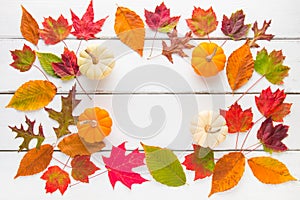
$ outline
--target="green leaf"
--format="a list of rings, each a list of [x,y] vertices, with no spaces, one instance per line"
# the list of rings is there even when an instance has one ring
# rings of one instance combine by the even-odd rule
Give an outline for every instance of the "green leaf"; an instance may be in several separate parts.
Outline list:
[[[58,78],[60,77],[56,75],[52,67],[52,63],[57,63],[62,62],[62,59],[54,54],[50,53],[46,53],[36,52],[38,58],[42,67],[47,74],[53,77]]]
[[[288,76],[288,73],[290,68],[288,66],[284,66],[283,63],[285,56],[283,56],[282,51],[279,51],[273,50],[269,55],[266,49],[262,49],[261,51],[257,53],[256,59],[254,65],[255,71],[262,75],[266,77],[267,80],[273,84],[283,84],[283,79]]]
[[[152,146],[148,146],[144,144],[141,143],[144,149],[145,153],[146,160],[146,164],[150,173],[152,176],[156,181],[168,186],[176,187],[184,185],[186,182],[186,177],[182,167],[177,157],[171,150],[163,148]]]

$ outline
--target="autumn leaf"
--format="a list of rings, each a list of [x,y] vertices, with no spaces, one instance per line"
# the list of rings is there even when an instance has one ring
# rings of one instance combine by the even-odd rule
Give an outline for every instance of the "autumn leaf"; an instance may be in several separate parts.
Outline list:
[[[231,133],[236,133],[245,132],[250,129],[253,125],[253,121],[252,123],[253,118],[253,114],[251,108],[249,108],[243,111],[241,107],[241,106],[236,103],[235,103],[228,109],[230,110],[226,111],[225,117],[228,128],[228,132]]]
[[[30,47],[24,44],[23,49],[21,50],[17,50],[11,51],[11,55],[14,61],[14,62],[10,64],[13,67],[21,72],[24,72],[30,70],[36,58],[35,53]]]
[[[252,76],[254,67],[254,63],[253,59],[248,42],[246,42],[246,43],[236,50],[229,56],[226,69],[226,73],[228,81],[229,84],[232,90],[234,91],[238,89],[248,82],[248,81]]]
[[[156,6],[155,12],[152,12],[145,9],[145,14],[146,22],[149,27],[151,30],[165,33],[170,32],[175,28],[180,18],[180,16],[170,17],[170,9],[168,9],[165,5],[163,1],[160,6]]]
[[[91,154],[99,151],[106,146],[104,142],[92,143],[88,143],[81,139],[78,134],[72,134],[66,137],[65,137],[59,142],[58,147],[61,151],[72,158],[78,155],[82,156],[83,155],[91,155]]]
[[[111,152],[110,157],[106,157],[102,156],[104,164],[108,171],[109,181],[110,179],[111,184],[114,188],[117,181],[119,181],[123,184],[130,189],[132,189],[131,188],[133,184],[141,184],[147,180],[142,177],[137,173],[132,171],[133,168],[139,167],[144,165],[144,160],[145,156],[144,153],[140,153],[138,149],[136,149],[127,155],[124,153],[126,153],[125,142],[116,147],[113,146]]]
[[[85,13],[80,20],[79,17],[73,13],[72,9],[71,12],[71,13],[73,25],[75,31],[71,32],[71,33],[79,39],[90,40],[88,39],[95,38],[95,34],[96,34],[103,30],[101,29],[104,23],[108,16],[102,19],[95,22],[94,21],[94,16],[93,1],[91,0],[91,1]]]
[[[79,67],[77,63],[77,58],[75,53],[73,52],[75,51],[71,51],[67,48],[64,48],[64,52],[61,56],[62,58],[62,62],[53,62],[52,65],[54,71],[56,75],[60,77],[63,80],[68,80],[72,79],[76,76],[77,76],[79,71]]]
[[[261,125],[261,126],[257,133],[257,137],[263,145],[265,151],[272,153],[273,151],[278,152],[282,152],[287,150],[288,149],[285,144],[282,143],[282,140],[288,136],[287,132],[289,128],[288,126],[282,124],[278,124],[274,128],[273,123],[271,118],[267,118]]]
[[[88,176],[91,175],[95,173],[95,171],[99,170],[99,169],[94,163],[90,161],[90,156],[76,156],[71,162],[72,171],[71,174],[74,179],[81,182],[89,183],[89,181]]]
[[[31,111],[40,109],[46,106],[51,102],[55,95],[57,91],[57,89],[55,85],[51,82],[50,81],[34,80],[35,81],[30,81],[25,83],[17,89],[17,90],[14,95],[11,99],[9,103],[6,107],[9,108],[15,108],[16,110],[25,111]]]
[[[263,183],[268,184],[279,184],[290,181],[293,181],[298,180],[292,176],[286,166],[281,162],[273,158],[269,157],[256,157],[248,159],[248,163],[254,175],[257,179]]]
[[[284,117],[290,113],[290,109],[292,105],[292,103],[283,103],[286,97],[286,95],[283,90],[281,90],[277,89],[274,93],[272,92],[270,87],[266,88],[268,89],[262,90],[262,91],[259,97],[255,96],[255,99],[256,105],[261,114],[263,114],[266,118],[271,117],[273,121],[280,122],[282,122]]]
[[[57,138],[59,138],[63,136],[72,133],[67,128],[71,125],[76,125],[76,123],[74,117],[72,113],[75,108],[80,102],[82,100],[79,100],[75,99],[76,90],[76,86],[74,85],[70,91],[67,97],[61,97],[61,101],[62,103],[60,112],[54,110],[50,108],[45,108],[45,111],[49,112],[48,113],[50,118],[58,122],[59,123],[59,127],[58,128],[54,128]]]
[[[228,16],[223,15],[222,26],[221,31],[227,36],[228,36],[234,40],[239,40],[245,37],[246,37],[247,34],[251,26],[251,24],[244,24],[245,16],[243,12],[243,10],[239,10],[234,13],[232,13],[230,18],[226,17]]]
[[[22,11],[21,25],[20,28],[21,32],[24,38],[25,39],[35,45],[39,44],[38,43],[39,37],[39,27],[37,22],[36,21],[28,11],[22,6],[21,5]]]
[[[211,6],[208,10],[206,10],[199,8],[194,7],[193,13],[191,19],[186,19],[187,24],[189,28],[193,31],[194,34],[200,37],[202,37],[212,32],[217,28],[218,22],[216,18],[215,12],[213,10]]]
[[[193,146],[194,152],[186,156],[184,161],[182,164],[187,167],[185,169],[195,171],[195,174],[194,181],[200,179],[211,176],[213,172],[215,166],[214,159],[214,152],[209,148],[204,148],[198,145],[193,144]]]
[[[133,11],[127,8],[123,7],[118,7],[115,16],[115,21],[114,28],[115,32],[121,41],[135,51],[142,57],[143,56],[143,52],[145,35],[144,23],[143,22],[139,15],[138,15]]]
[[[48,53],[36,52],[36,54],[40,63],[41,66],[45,72],[49,75],[53,77],[58,78],[58,77],[55,73],[52,66],[52,63],[58,63],[62,62],[62,59],[55,55],[56,54]]]
[[[162,55],[166,56],[171,63],[173,63],[173,61],[172,54],[176,54],[180,56],[181,57],[189,57],[184,53],[183,49],[190,49],[194,47],[193,45],[189,44],[190,39],[192,38],[191,33],[192,32],[187,32],[184,37],[180,38],[177,35],[177,31],[175,27],[171,33],[168,33],[168,37],[169,37],[171,43],[169,47],[164,40],[163,42],[162,40],[163,51],[162,49]]]
[[[267,34],[265,33],[269,26],[270,26],[271,22],[271,20],[268,22],[264,21],[263,25],[261,29],[258,29],[257,21],[255,21],[255,23],[253,25],[252,29],[254,33],[254,37],[252,41],[251,40],[250,45],[251,49],[253,47],[257,48],[260,47],[256,42],[258,41],[256,40],[266,40],[271,41],[269,40],[273,39],[274,35],[270,34]]]
[[[170,150],[169,149],[152,146],[149,146],[141,143],[144,149],[146,157],[146,164],[150,173],[154,179],[158,182],[168,186],[175,187],[181,186],[185,184],[186,182],[186,177],[181,164],[180,163],[176,155]]]
[[[211,191],[209,195],[209,197],[213,194],[218,192],[222,192],[230,189],[236,186],[242,177],[244,172],[245,166],[245,158],[243,154],[239,152],[232,152],[230,153],[225,155],[217,161],[213,174],[212,181],[212,186]]]
[[[52,166],[48,168],[48,169],[41,177],[41,179],[46,180],[46,184],[45,189],[46,189],[46,193],[52,193],[56,191],[58,189],[63,196],[64,193],[67,189],[70,182],[69,174],[65,171],[60,168],[61,167],[56,166]]]
[[[21,128],[17,128],[15,125],[14,127],[10,126],[9,127],[12,131],[17,133],[17,136],[14,138],[23,138],[23,142],[22,143],[19,147],[19,151],[25,149],[29,150],[29,144],[31,141],[31,140],[35,139],[37,140],[36,144],[36,148],[39,149],[45,138],[44,134],[43,133],[43,129],[41,123],[38,130],[38,134],[34,134],[34,131],[35,121],[31,121],[26,115],[25,117],[26,121],[25,122],[28,126],[27,130],[26,131],[21,123]]]
[[[65,39],[69,34],[71,30],[72,26],[68,24],[68,22],[61,14],[60,17],[56,20],[51,17],[47,18],[44,19],[43,25],[44,29],[40,29],[39,31],[40,35],[45,42],[45,44],[52,45],[56,44],[61,41]]]
[[[52,146],[48,144],[44,144],[46,145],[41,145],[39,149],[36,148],[32,149],[25,154],[20,163],[17,174],[14,178],[16,178],[20,176],[27,176],[36,174],[41,172],[46,169],[50,162],[52,158],[53,150],[53,146]]]
[[[290,69],[288,66],[284,66],[283,63],[285,56],[283,56],[282,51],[278,51],[274,50],[269,54],[265,48],[263,49],[257,53],[256,59],[254,63],[254,67],[255,71],[262,75],[266,77],[267,80],[273,84],[283,84],[283,79],[288,76],[288,73]]]

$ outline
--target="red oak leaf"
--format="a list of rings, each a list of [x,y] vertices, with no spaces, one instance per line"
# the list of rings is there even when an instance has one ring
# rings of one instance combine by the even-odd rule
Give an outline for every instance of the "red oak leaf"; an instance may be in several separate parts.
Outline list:
[[[90,40],[88,39],[95,38],[95,34],[96,34],[103,30],[101,29],[104,23],[108,16],[95,22],[94,21],[94,16],[93,1],[91,0],[91,1],[85,13],[80,20],[77,15],[74,14],[72,10],[71,11],[73,26],[75,30],[76,31],[70,32],[79,39]]]
[[[264,146],[265,151],[271,152],[276,151],[274,152],[279,152],[286,151],[287,149],[286,145],[282,143],[282,140],[286,137],[288,136],[287,132],[289,128],[290,127],[282,124],[278,124],[274,128],[273,123],[271,118],[267,118],[262,124],[260,128],[257,133],[257,137],[261,142]]]
[[[22,72],[28,71],[30,69],[36,58],[35,52],[28,46],[24,44],[23,49],[21,50],[17,50],[11,51],[11,55],[14,61],[14,62],[10,64],[10,65],[16,69],[17,69]]]
[[[274,35],[270,34],[267,34],[265,33],[269,26],[270,26],[271,22],[271,20],[268,22],[264,21],[264,23],[261,29],[258,29],[257,21],[254,23],[252,29],[254,33],[254,37],[250,44],[251,47],[255,47],[257,48],[260,46],[255,42],[258,40],[266,40],[271,41],[269,40],[273,39]]]
[[[46,188],[46,193],[51,193],[55,192],[58,189],[61,193],[63,195],[67,188],[70,183],[70,181],[69,174],[57,166],[52,166],[48,168],[48,169],[41,177],[41,179],[46,180],[46,185],[45,190]]]
[[[206,10],[199,8],[194,7],[193,13],[191,19],[186,19],[187,24],[194,34],[200,37],[202,37],[214,31],[216,28],[218,24],[215,13],[211,7],[207,10]]]
[[[132,184],[140,184],[146,181],[148,181],[142,177],[137,173],[132,171],[132,169],[136,167],[143,166],[144,164],[145,153],[140,153],[138,149],[137,149],[133,151],[127,155],[125,155],[126,151],[125,146],[125,142],[116,147],[112,146],[112,150],[110,156],[111,157],[104,157],[103,155],[103,160],[105,164],[105,166],[108,170],[108,175],[111,183],[114,189],[114,187],[117,181],[119,181],[123,184],[131,190]]]
[[[270,88],[269,86],[266,90],[262,90],[262,91],[259,97],[255,96],[255,101],[258,109],[266,118],[271,117],[273,121],[280,122],[282,122],[284,117],[290,113],[290,109],[292,105],[292,103],[283,103],[286,97],[286,95],[283,90],[281,90],[277,89],[273,94]]]
[[[65,48],[64,51],[65,52],[61,55],[62,57],[62,62],[56,63],[52,63],[52,67],[56,75],[58,75],[61,79],[65,80],[69,80],[73,78],[78,75],[79,67],[77,63],[77,58],[74,52],[69,50],[70,49]]]
[[[186,156],[184,161],[182,164],[186,166],[186,169],[190,170],[195,171],[195,175],[194,180],[201,179],[202,179],[211,175],[212,175],[214,168],[215,165],[214,160],[214,155],[213,151],[209,148],[204,148],[198,145],[193,144],[194,153],[193,151],[193,153]]]
[[[83,156],[77,156],[71,161],[72,170],[71,174],[74,179],[83,182],[88,183],[89,181],[88,176],[94,174],[95,172],[96,171],[100,169],[94,164],[94,163],[90,161],[90,156],[85,155]]]
[[[45,42],[45,44],[49,44],[52,45],[56,44],[61,41],[65,39],[69,34],[71,30],[72,26],[69,25],[67,19],[65,19],[62,15],[56,20],[55,21],[52,17],[46,18],[45,18],[43,23],[44,29],[40,29],[39,31],[40,35]]]
[[[230,110],[226,111],[225,117],[228,128],[228,132],[231,133],[244,132],[248,130],[253,126],[253,121],[252,123],[253,118],[253,114],[251,108],[247,109],[243,111],[241,108],[241,106],[236,103],[235,103],[228,109]]]
[[[234,40],[238,40],[241,39],[246,36],[251,26],[250,24],[244,24],[245,16],[243,12],[243,10],[239,10],[234,13],[233,12],[230,18],[226,17],[228,16],[223,15],[222,26],[221,30],[225,35],[230,37]]]
[[[171,32],[173,29],[177,24],[180,18],[180,16],[170,17],[170,9],[168,9],[165,5],[163,1],[161,4],[161,5],[156,7],[155,12],[152,12],[145,9],[145,14],[146,22],[150,29],[155,31],[164,32]]]

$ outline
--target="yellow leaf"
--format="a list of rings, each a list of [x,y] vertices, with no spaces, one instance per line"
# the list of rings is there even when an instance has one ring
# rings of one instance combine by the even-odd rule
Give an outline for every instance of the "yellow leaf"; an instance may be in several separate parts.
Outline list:
[[[49,102],[51,102],[55,95],[57,91],[57,89],[55,85],[49,81],[35,80],[27,82],[17,89],[17,90],[7,106],[6,107],[10,108],[14,108],[17,110],[24,111],[28,111],[37,110],[42,108],[49,104]]]
[[[248,160],[248,163],[254,175],[257,179],[263,183],[268,184],[278,184],[283,183],[288,181],[292,181],[296,180],[289,172],[289,171],[285,165],[279,161],[273,158],[269,157],[255,157]]]
[[[130,47],[131,48],[135,51],[141,56],[143,56],[144,41],[145,35],[144,23],[143,22],[139,15],[127,8],[123,7],[118,7],[115,16],[115,23],[114,28],[117,35],[123,43]]]
[[[246,43],[236,50],[229,56],[227,65],[226,70],[226,71],[228,82],[232,90],[235,91],[248,82],[248,81],[252,76],[254,68],[254,63],[253,59],[248,42],[246,42]]]
[[[39,37],[39,27],[36,21],[26,9],[22,6],[21,5],[22,9],[22,16],[20,29],[22,34],[25,39],[35,45],[39,44],[38,43]]]
[[[27,152],[22,159],[17,173],[15,177],[13,178],[16,178],[20,176],[27,176],[36,174],[46,169],[50,162],[52,158],[53,150],[53,146],[52,146],[48,144],[44,144],[46,145],[42,145],[39,149],[35,148]]]
[[[239,152],[232,152],[230,153],[225,155],[220,159],[217,162],[213,173],[212,182],[212,186],[211,191],[209,195],[210,196],[215,193],[220,192],[222,192],[230,189],[236,186],[240,180],[243,174],[245,166],[245,158],[243,154]]]

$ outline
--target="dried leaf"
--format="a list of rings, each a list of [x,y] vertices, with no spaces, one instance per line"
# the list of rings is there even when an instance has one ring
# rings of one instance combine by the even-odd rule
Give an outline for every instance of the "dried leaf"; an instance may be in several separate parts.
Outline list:
[[[254,175],[257,179],[263,183],[268,184],[278,184],[290,181],[295,181],[296,179],[290,173],[286,166],[281,162],[273,158],[269,157],[256,157],[248,159],[248,163]]]
[[[228,16],[223,15],[222,26],[221,31],[227,36],[228,36],[234,40],[239,40],[245,37],[246,37],[247,34],[251,26],[251,24],[244,24],[245,16],[243,12],[243,10],[239,10],[234,13],[233,12],[230,18],[226,17]]]
[[[86,142],[77,135],[79,134],[72,134],[68,136],[63,138],[63,140],[59,142],[58,147],[61,151],[72,158],[78,155],[80,156],[85,155],[91,155],[91,154],[99,151],[106,146],[104,142],[94,143],[88,143]]]
[[[72,170],[71,174],[74,179],[81,182],[89,183],[89,181],[88,176],[94,174],[95,172],[96,171],[100,169],[94,164],[94,163],[90,161],[90,156],[76,156],[71,162]]]
[[[57,90],[56,86],[51,82],[50,81],[34,80],[35,81],[30,81],[25,83],[17,89],[17,90],[14,95],[11,99],[9,103],[6,107],[9,108],[15,108],[16,110],[25,111],[31,111],[40,109],[48,105],[52,100],[56,94]]]
[[[255,71],[264,76],[265,76],[267,80],[273,84],[283,84],[283,79],[288,76],[288,73],[290,69],[288,66],[284,66],[283,63],[285,56],[283,56],[282,51],[278,51],[274,50],[269,54],[265,48],[258,52],[256,58],[256,59],[254,63],[254,67]]]
[[[75,99],[76,90],[76,86],[74,85],[70,91],[67,97],[61,97],[62,106],[61,107],[61,111],[59,112],[54,110],[50,108],[45,108],[45,111],[49,112],[48,113],[50,118],[58,122],[59,123],[59,127],[58,128],[54,128],[57,138],[59,138],[63,136],[72,133],[67,128],[71,125],[76,125],[76,123],[74,117],[72,113],[75,108],[80,102],[82,100],[79,100]]]
[[[24,38],[25,39],[35,45],[39,44],[38,43],[39,37],[39,27],[36,21],[28,11],[22,6],[21,5],[22,11],[22,16],[20,29],[22,34]]]
[[[229,56],[226,69],[226,73],[228,81],[229,84],[232,90],[234,91],[238,89],[248,82],[248,81],[252,76],[254,67],[254,63],[253,59],[248,42],[246,42],[246,43],[236,50]]]
[[[200,37],[202,37],[216,30],[218,23],[215,13],[211,7],[207,10],[206,10],[199,8],[194,7],[193,13],[191,19],[186,19],[187,24],[194,34]]]
[[[268,22],[264,21],[264,23],[261,29],[258,29],[257,21],[255,21],[255,23],[253,25],[252,29],[254,33],[254,37],[250,44],[251,49],[253,47],[257,48],[260,47],[256,42],[258,41],[256,40],[266,40],[271,41],[269,40],[273,39],[274,35],[270,34],[267,34],[265,33],[269,26],[270,26],[271,22],[271,20]]]
[[[50,53],[46,53],[36,52],[36,54],[40,63],[41,66],[47,74],[53,77],[58,78],[58,77],[55,73],[52,67],[52,63],[59,63],[63,60],[54,54]]]
[[[138,149],[136,149],[127,155],[124,153],[126,153],[125,142],[116,147],[113,146],[111,152],[110,157],[106,157],[102,156],[103,160],[108,171],[109,181],[110,179],[111,184],[114,188],[117,181],[119,181],[123,184],[130,189],[131,189],[132,185],[135,184],[141,184],[147,180],[140,176],[140,174],[132,171],[133,168],[139,167],[144,165],[144,160],[145,156],[144,153],[140,153]]]
[[[36,148],[32,149],[25,154],[20,163],[18,171],[15,177],[13,178],[16,178],[20,176],[27,176],[36,174],[41,172],[46,169],[50,162],[52,158],[53,150],[53,146],[49,145],[50,144],[41,145],[39,149]]]
[[[121,41],[135,51],[141,56],[143,56],[143,52],[145,35],[144,23],[143,22],[139,15],[138,15],[133,11],[127,8],[123,7],[118,7],[115,16],[115,23],[114,28],[115,32]]]
[[[214,159],[214,152],[209,148],[204,148],[198,145],[193,144],[194,153],[193,151],[193,153],[186,156],[184,162],[181,164],[185,165],[187,170],[190,170],[195,171],[195,175],[194,180],[203,179],[203,178],[211,176],[213,172],[215,166]]]
[[[236,186],[240,180],[243,175],[245,167],[245,158],[243,154],[239,152],[232,152],[230,153],[225,155],[220,159],[217,162],[215,166],[212,179],[212,187],[209,196],[209,198],[212,194],[225,191],[230,189]]]
[[[14,138],[23,138],[23,142],[22,143],[19,147],[19,151],[25,149],[29,150],[29,143],[32,141],[30,140],[37,139],[36,148],[39,149],[45,138],[43,131],[42,125],[40,123],[38,134],[34,134],[34,131],[35,121],[31,121],[26,115],[25,117],[26,121],[25,122],[28,126],[27,130],[25,130],[22,124],[20,128],[9,126],[9,128],[13,131],[17,133],[17,136]]]
[[[278,122],[282,122],[284,117],[290,113],[290,109],[292,105],[291,103],[283,103],[286,97],[286,95],[283,90],[281,90],[277,89],[273,94],[270,88],[269,86],[267,89],[263,90],[262,91],[259,97],[255,96],[255,99],[256,105],[261,114],[262,114],[267,118],[272,116],[272,120]]]
[[[103,30],[101,29],[104,23],[108,16],[102,19],[95,22],[94,21],[94,16],[93,1],[91,0],[89,5],[85,13],[80,20],[77,15],[74,14],[72,10],[71,11],[73,26],[75,30],[76,31],[70,32],[79,39],[89,40],[90,39],[95,38],[95,34],[96,34]]]
[[[10,65],[16,69],[17,69],[21,72],[24,72],[30,70],[36,58],[35,53],[30,47],[24,44],[23,48],[24,49],[20,50],[11,51],[11,55],[14,61],[14,62],[10,64]]]
[[[52,166],[48,168],[48,169],[41,177],[41,179],[46,180],[46,184],[45,189],[46,189],[46,193],[52,193],[56,191],[58,189],[63,196],[64,193],[67,189],[70,182],[69,174],[57,166]]]
[[[175,27],[171,33],[168,33],[168,36],[170,39],[171,44],[168,47],[165,41],[162,41],[163,50],[162,51],[162,55],[166,56],[171,63],[173,63],[172,53],[173,54],[177,54],[181,57],[189,57],[184,53],[183,49],[190,49],[194,47],[193,45],[189,44],[190,39],[192,38],[191,33],[192,32],[187,32],[183,38],[178,38],[176,29]]]

